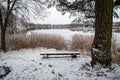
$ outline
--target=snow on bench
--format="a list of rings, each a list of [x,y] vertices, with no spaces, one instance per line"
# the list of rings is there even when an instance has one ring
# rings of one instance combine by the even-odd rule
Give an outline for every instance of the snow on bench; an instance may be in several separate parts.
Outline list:
[[[57,52],[53,53],[42,53],[39,55],[45,55],[48,59],[49,55],[71,55],[72,58],[76,58],[78,57],[76,56],[81,54],[78,52],[60,52],[56,53]]]

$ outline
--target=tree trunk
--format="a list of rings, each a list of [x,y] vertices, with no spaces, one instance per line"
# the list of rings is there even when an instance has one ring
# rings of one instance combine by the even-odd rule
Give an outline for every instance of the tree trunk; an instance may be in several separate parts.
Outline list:
[[[0,10],[0,20],[1,32],[1,47],[4,52],[6,52],[6,47],[5,34],[6,28],[3,24],[2,15],[1,8]],[[7,27],[7,24],[6,25]]]
[[[111,46],[112,30],[112,22],[113,18],[112,20],[113,14],[113,0],[95,0],[95,37],[93,42],[91,51],[92,57],[92,63],[93,67],[96,63],[99,63],[106,66],[106,67],[111,66]]]
[[[5,34],[5,29],[1,29],[1,37],[2,49],[5,53],[6,51],[6,47]]]

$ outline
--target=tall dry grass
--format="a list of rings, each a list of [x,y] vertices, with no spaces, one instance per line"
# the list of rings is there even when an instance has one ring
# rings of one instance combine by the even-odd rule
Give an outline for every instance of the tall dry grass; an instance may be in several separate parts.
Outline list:
[[[117,38],[117,36],[113,35],[112,41],[111,46],[112,44],[111,49],[112,53],[114,53],[115,54],[120,52],[120,43],[118,43]]]
[[[120,64],[120,54],[112,54],[112,62]]]
[[[36,34],[26,35],[19,34],[15,35],[11,35],[7,37],[6,38],[7,49],[15,49],[16,50],[24,48],[30,48],[41,47],[54,48],[60,50],[58,49],[62,49],[66,47],[65,40],[64,41],[63,37],[57,35],[43,34]]]
[[[78,49],[84,50],[88,50],[86,51],[91,50],[91,46],[93,41],[93,36],[89,36],[85,35],[87,36],[76,34],[78,35],[74,35],[72,38],[72,49],[75,50],[80,50]]]
[[[86,36],[77,34],[72,37],[72,43],[71,41],[69,42],[68,43],[68,44],[66,43],[67,41],[64,40],[64,38],[58,35],[46,34],[40,34],[34,33],[30,35],[21,34],[11,35],[8,36],[8,34],[6,38],[7,49],[12,50],[16,50],[24,48],[32,48],[39,47],[54,48],[59,50],[62,49],[67,49],[68,45],[69,43],[71,47],[69,48],[72,50],[81,50],[90,51],[91,49],[91,47],[94,37],[95,36],[85,35]],[[120,46],[119,46],[120,44],[117,43],[117,40],[115,36],[113,36],[111,49],[112,51],[112,53],[116,53],[120,52]],[[1,45],[0,43],[0,47],[1,49]]]
[[[85,35],[87,36],[76,34],[78,35],[74,35],[72,38],[72,49],[75,50],[81,50],[90,51],[91,49],[92,44],[94,37],[95,36],[90,35],[92,36],[88,35],[90,36]],[[114,34],[112,40],[111,49],[112,53],[119,53],[120,51],[120,45],[118,42],[117,44],[117,39],[115,35]]]

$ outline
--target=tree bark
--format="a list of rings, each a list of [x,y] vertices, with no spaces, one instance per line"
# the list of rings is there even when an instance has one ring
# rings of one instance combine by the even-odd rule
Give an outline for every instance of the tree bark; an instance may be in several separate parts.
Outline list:
[[[3,29],[1,29],[1,37],[2,49],[5,53],[6,51],[6,47],[5,34],[5,30]]]
[[[10,6],[11,2],[10,4],[10,0],[7,0],[7,10],[5,19],[2,18],[2,13],[0,8],[0,19],[1,33],[1,39],[2,49],[5,53],[6,51],[6,41],[5,37],[7,25],[8,23],[8,19],[12,11],[15,4],[17,0],[14,0],[14,1],[11,7]],[[3,20],[4,20],[4,21],[3,22]]]
[[[5,37],[5,33],[6,29],[3,24],[2,15],[1,8],[0,11],[0,20],[1,32],[1,47],[4,52],[6,52],[6,44]]]
[[[113,21],[112,23],[113,18],[112,20],[113,14],[113,0],[95,0],[95,35],[94,40],[92,46],[91,52],[92,56],[92,63],[93,67],[96,63],[99,63],[106,66],[106,67],[111,66],[111,46],[112,30],[112,25]]]

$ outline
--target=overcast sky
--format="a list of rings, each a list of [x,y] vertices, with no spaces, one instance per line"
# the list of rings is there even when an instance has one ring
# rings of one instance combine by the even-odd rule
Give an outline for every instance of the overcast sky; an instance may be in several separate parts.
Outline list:
[[[60,11],[59,13],[56,9],[57,8],[51,8],[47,10],[49,13],[47,17],[43,20],[42,19],[41,23],[46,24],[67,24],[71,23],[74,18],[69,18],[69,13],[65,14],[66,15],[62,15]]]
[[[55,9],[57,8],[51,8],[47,10],[49,13],[49,15],[45,18],[43,18],[45,19],[41,21],[40,19],[38,22],[36,20],[35,23],[50,24],[67,24],[71,23],[74,18],[75,17],[73,17],[69,19],[69,13],[65,14],[66,15],[61,15],[61,12],[59,12]],[[120,23],[120,18],[118,19],[113,19],[114,22],[119,21]],[[118,11],[119,17],[120,15],[120,8]]]

